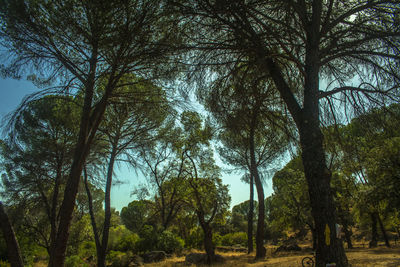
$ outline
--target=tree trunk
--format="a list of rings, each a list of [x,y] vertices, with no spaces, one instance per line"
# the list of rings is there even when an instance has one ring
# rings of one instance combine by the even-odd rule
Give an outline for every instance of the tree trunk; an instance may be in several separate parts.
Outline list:
[[[86,170],[86,168],[84,168],[84,182],[87,195],[88,199],[89,212],[91,221],[92,228],[94,235],[95,243],[96,247],[97,261],[100,257],[101,259],[101,253],[102,249],[101,248],[101,244],[100,240],[94,212],[93,207],[93,202],[92,197],[89,186],[88,181],[88,176]]]
[[[215,250],[214,245],[212,239],[212,228],[206,223],[201,225],[204,233],[204,246],[207,256],[207,264],[211,264],[214,260],[215,256]]]
[[[373,212],[370,214],[371,218],[371,241],[369,243],[369,247],[372,248],[377,247],[378,238],[377,225],[377,221],[376,214],[377,213]]]
[[[264,246],[264,226],[265,212],[264,195],[263,186],[259,175],[255,157],[255,142],[254,144],[255,127],[256,125],[254,117],[250,130],[250,169],[251,167],[250,174],[254,178],[258,197],[259,206],[258,204],[258,215],[256,235],[256,259],[261,259],[265,258],[266,254],[266,250]]]
[[[347,258],[341,241],[336,238],[336,217],[335,208],[330,185],[331,175],[330,171],[327,169],[323,147],[323,136],[319,127],[319,118],[312,115],[307,117],[307,111],[303,115],[304,120],[300,128],[300,141],[302,149],[302,157],[305,175],[307,180],[309,191],[310,199],[317,237],[316,262],[316,266],[324,266],[329,263],[336,263],[336,266],[341,267],[348,266]],[[318,104],[314,107],[318,109]],[[318,110],[315,112],[318,114]]]
[[[351,229],[349,229],[347,224],[343,224],[343,229],[345,237],[345,239],[349,249],[352,249],[353,248],[352,244],[351,237],[352,234]]]
[[[313,251],[315,251],[317,247],[317,238],[316,229],[312,226],[309,228],[311,229],[312,237],[312,247]]]
[[[391,247],[390,244],[385,228],[378,212],[376,213],[376,217],[377,217],[380,228],[381,231],[384,238],[386,247],[390,248]]]
[[[254,206],[254,181],[253,176],[250,175],[250,182],[249,180],[250,186],[250,192],[248,218],[248,254],[252,253],[253,251],[253,226]]]
[[[4,238],[6,242],[8,256],[8,260],[10,261],[12,267],[22,267],[23,263],[19,246],[12,226],[8,216],[1,201],[0,202],[0,225],[2,229]]]
[[[90,107],[91,103],[91,98],[89,107],[87,107],[87,97],[85,94],[85,103],[81,120],[79,138],[75,150],[71,169],[64,192],[63,200],[60,209],[60,221],[55,242],[52,246],[52,251],[49,262],[49,267],[60,267],[64,266],[66,249],[69,235],[69,231],[75,206],[76,196],[78,191],[80,179],[84,164],[90,149],[90,146],[103,116],[108,98],[105,95],[102,100],[97,104],[94,110]]]
[[[101,250],[98,254],[98,267],[106,267],[106,254],[108,242],[109,235],[109,231],[111,219],[111,190],[112,184],[113,168],[115,161],[117,153],[116,144],[114,144],[113,149],[111,153],[107,172],[107,176],[105,192],[105,203],[104,201],[105,209],[105,215],[103,228],[102,235],[102,241]]]

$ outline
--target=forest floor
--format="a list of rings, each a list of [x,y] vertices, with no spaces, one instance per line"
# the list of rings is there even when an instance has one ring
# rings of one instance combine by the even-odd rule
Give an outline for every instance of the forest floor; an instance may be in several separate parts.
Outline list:
[[[243,253],[217,253],[224,257],[225,261],[226,262],[213,265],[213,266],[224,267],[232,266],[237,267],[300,267],[302,259],[306,256],[312,256],[311,252],[306,250],[299,252],[284,252],[274,253],[276,247],[267,247],[267,259],[260,261],[254,261],[254,255],[252,254],[248,255]],[[346,249],[346,253],[351,267],[400,267],[400,244],[395,245],[391,248],[388,248],[381,245],[376,248],[364,248],[358,244],[352,249]],[[168,267],[189,266],[185,264],[185,256],[181,257],[174,257],[160,263],[145,264],[145,267]]]

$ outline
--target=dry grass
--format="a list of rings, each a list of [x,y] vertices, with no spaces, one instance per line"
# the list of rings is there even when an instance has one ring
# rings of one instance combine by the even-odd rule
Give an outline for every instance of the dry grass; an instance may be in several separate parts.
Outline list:
[[[254,254],[249,255],[242,253],[217,253],[224,257],[226,261],[222,264],[216,264],[213,266],[224,267],[228,267],[232,266],[239,267],[297,267],[301,266],[301,261],[303,257],[310,256],[310,252],[297,252],[273,253],[274,248],[268,248],[267,259],[260,261],[254,261]],[[398,245],[393,248],[387,248],[382,246],[373,249],[358,247],[346,251],[347,256],[352,267],[400,267],[400,246]],[[168,267],[189,266],[184,263],[185,257],[174,257],[160,263],[145,264],[146,267]],[[198,265],[197,267],[204,267],[207,265]],[[191,267],[195,267],[193,264]]]

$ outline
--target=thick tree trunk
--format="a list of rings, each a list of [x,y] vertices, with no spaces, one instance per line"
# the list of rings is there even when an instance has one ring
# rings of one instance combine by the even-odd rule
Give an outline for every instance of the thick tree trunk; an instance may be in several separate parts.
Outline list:
[[[12,226],[8,216],[1,201],[0,202],[0,225],[2,229],[3,235],[6,242],[8,256],[8,260],[10,261],[12,267],[22,267],[23,263],[19,246]]]
[[[384,226],[379,214],[380,213],[376,213],[378,221],[380,228],[381,231],[385,241],[385,245],[388,247],[390,247],[390,243]]]
[[[336,219],[335,208],[330,186],[331,174],[327,168],[325,162],[325,157],[322,145],[322,133],[317,125],[311,126],[307,120],[301,130],[300,134],[302,149],[302,157],[306,179],[308,183],[310,199],[317,237],[316,262],[316,266],[324,266],[329,263],[336,263],[336,266],[344,267],[348,265],[342,242],[336,238],[336,226],[335,228]]]
[[[252,175],[250,175],[250,182],[249,180],[250,186],[250,192],[248,218],[248,254],[252,253],[253,251],[253,227],[254,207],[254,180]]]
[[[204,233],[204,246],[207,256],[207,264],[211,264],[214,260],[215,256],[215,250],[214,245],[212,239],[213,234],[212,233],[212,228],[206,223],[201,225]]]
[[[316,229],[313,227],[309,228],[311,229],[312,237],[312,247],[313,251],[315,251],[317,247],[317,238]]]
[[[370,214],[371,218],[371,241],[369,243],[369,247],[372,248],[377,247],[378,240],[377,223],[377,219],[375,211]]]
[[[254,177],[258,198],[258,215],[256,235],[256,259],[261,259],[265,258],[266,254],[266,250],[264,246],[264,228],[265,228],[264,224],[265,214],[264,193],[263,186],[259,175],[255,157],[255,145],[254,141],[255,127],[256,124],[254,119],[250,131],[250,168],[251,176]]]

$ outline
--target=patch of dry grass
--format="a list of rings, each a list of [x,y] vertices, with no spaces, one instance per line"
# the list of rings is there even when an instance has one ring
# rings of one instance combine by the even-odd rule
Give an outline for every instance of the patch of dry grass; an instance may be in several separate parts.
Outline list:
[[[268,257],[264,260],[258,261],[254,261],[254,254],[249,255],[242,253],[217,253],[224,257],[226,261],[223,263],[215,264],[212,266],[223,267],[229,267],[233,266],[238,267],[297,267],[301,266],[301,261],[303,257],[310,256],[310,252],[291,252],[273,253],[274,248],[268,248],[267,253]],[[398,245],[393,248],[380,247],[372,249],[359,247],[345,251],[352,267],[400,267],[400,246]],[[182,257],[176,257],[170,258],[163,262],[150,264],[145,264],[146,267],[168,267],[189,266],[184,264],[185,258],[183,255]],[[208,265],[198,265],[197,267],[204,267]],[[196,267],[193,264],[191,267]]]

